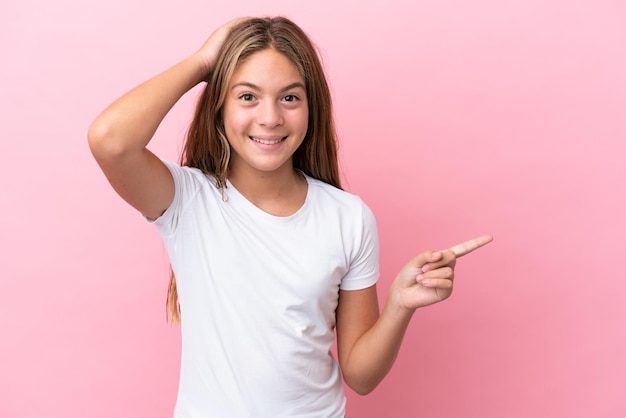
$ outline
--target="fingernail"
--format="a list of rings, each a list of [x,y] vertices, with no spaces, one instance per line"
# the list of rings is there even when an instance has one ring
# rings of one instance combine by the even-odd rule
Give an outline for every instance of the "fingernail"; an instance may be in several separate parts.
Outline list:
[[[441,256],[441,251],[437,251],[433,253],[432,252],[432,257],[437,258]]]
[[[430,268],[428,264],[425,265],[421,268],[422,272],[426,272],[430,270]]]
[[[425,277],[421,274],[419,274],[418,276],[417,274],[416,281],[417,283],[418,281],[418,283],[422,281],[424,278]]]
[[[422,281],[421,280],[420,284],[425,286],[429,286],[431,283],[431,281],[427,279]]]

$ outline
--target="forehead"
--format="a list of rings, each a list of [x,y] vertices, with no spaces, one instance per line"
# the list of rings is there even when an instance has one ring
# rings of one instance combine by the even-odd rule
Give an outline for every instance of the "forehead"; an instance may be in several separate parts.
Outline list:
[[[231,86],[244,82],[254,84],[260,86],[273,86],[288,85],[297,82],[304,84],[304,80],[297,68],[288,57],[272,48],[253,53],[237,66],[231,78],[230,83]]]

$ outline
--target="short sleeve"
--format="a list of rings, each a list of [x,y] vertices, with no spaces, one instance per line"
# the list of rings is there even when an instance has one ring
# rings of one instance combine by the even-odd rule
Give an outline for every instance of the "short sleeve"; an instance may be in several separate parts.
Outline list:
[[[370,209],[361,201],[361,208],[360,225],[355,232],[355,250],[351,258],[349,270],[341,281],[340,290],[360,290],[372,286],[377,282],[379,275],[379,244],[377,227],[374,215]]]
[[[169,235],[175,232],[178,225],[178,221],[188,204],[202,187],[202,178],[204,175],[198,169],[187,167],[182,167],[171,161],[163,160],[163,162],[171,172],[175,186],[175,193],[173,201],[163,214],[155,220],[146,219],[150,222],[154,224],[162,235]]]

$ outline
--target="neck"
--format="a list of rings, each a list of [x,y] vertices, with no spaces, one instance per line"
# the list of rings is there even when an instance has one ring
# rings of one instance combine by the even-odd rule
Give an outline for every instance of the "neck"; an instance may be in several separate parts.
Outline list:
[[[277,216],[287,216],[293,214],[303,205],[306,198],[308,186],[304,177],[296,169],[289,165],[271,172],[263,172],[248,170],[232,170],[228,180],[249,201],[264,211]]]

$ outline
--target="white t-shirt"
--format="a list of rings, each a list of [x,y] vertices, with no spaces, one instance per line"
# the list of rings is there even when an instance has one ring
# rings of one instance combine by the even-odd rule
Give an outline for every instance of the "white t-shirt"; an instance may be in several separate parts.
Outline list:
[[[223,196],[212,178],[199,170],[165,162],[175,178],[175,195],[173,203],[155,223],[165,243],[176,278],[181,311],[182,353],[179,391],[175,412],[175,418],[224,418],[257,417],[339,418],[345,415],[345,401],[339,368],[330,351],[334,340],[335,313],[339,289],[356,290],[372,286],[378,278],[378,239],[374,215],[358,197],[307,176],[308,190],[305,203],[294,215],[278,218],[256,207],[228,183]]]

